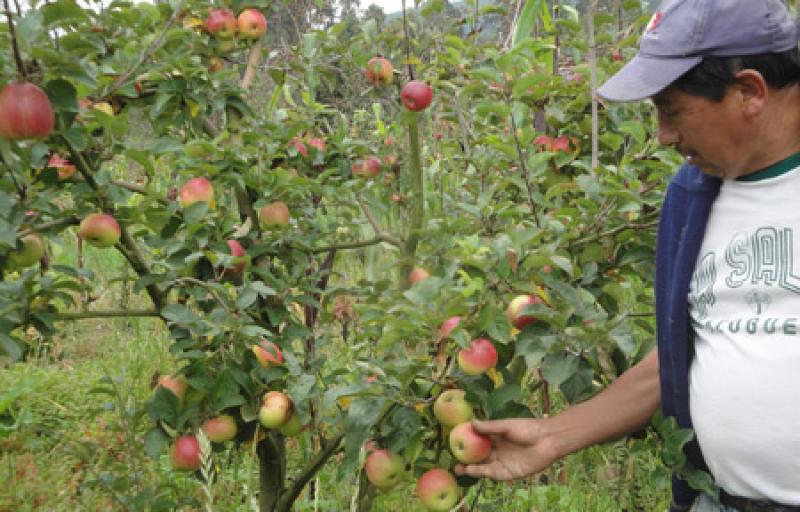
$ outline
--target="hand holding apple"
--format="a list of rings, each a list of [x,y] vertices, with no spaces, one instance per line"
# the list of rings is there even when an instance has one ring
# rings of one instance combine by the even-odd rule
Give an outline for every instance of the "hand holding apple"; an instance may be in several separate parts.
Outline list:
[[[491,439],[487,436],[476,431],[471,422],[465,422],[455,426],[449,436],[449,445],[452,453],[459,462],[466,464],[474,464],[484,461],[491,454],[492,444]]]

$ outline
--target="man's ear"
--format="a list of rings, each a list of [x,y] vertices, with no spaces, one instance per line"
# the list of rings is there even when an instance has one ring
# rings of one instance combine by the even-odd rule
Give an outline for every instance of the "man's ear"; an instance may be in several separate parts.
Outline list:
[[[763,76],[758,71],[751,69],[745,69],[740,71],[736,74],[733,93],[737,94],[738,101],[740,102],[743,114],[747,117],[753,117],[758,115],[764,110],[769,94],[769,88]]]

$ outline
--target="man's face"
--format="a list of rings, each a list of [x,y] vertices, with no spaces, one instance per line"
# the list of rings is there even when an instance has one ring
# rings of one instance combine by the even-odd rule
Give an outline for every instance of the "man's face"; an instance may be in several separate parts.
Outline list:
[[[732,179],[755,170],[749,168],[750,157],[748,127],[737,106],[734,93],[729,89],[722,101],[717,102],[680,91],[673,87],[669,87],[652,98],[658,113],[658,139],[662,145],[675,147],[689,162],[708,174],[725,179]]]

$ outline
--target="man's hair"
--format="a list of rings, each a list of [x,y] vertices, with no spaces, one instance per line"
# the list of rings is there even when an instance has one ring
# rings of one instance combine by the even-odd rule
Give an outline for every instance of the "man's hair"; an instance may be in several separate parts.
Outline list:
[[[735,74],[744,69],[752,69],[759,72],[764,78],[769,87],[778,89],[795,84],[800,84],[800,50],[794,48],[784,52],[745,56],[723,57],[705,57],[703,61],[676,80],[672,85],[682,92],[707,98],[717,102],[723,99],[727,87],[735,83]]]

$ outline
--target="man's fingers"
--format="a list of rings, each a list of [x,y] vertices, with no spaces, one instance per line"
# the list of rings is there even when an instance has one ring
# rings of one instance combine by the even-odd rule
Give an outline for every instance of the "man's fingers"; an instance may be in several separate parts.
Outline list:
[[[492,420],[488,421],[476,420],[472,420],[473,426],[477,432],[486,435],[504,435],[510,430],[511,426],[509,420]]]
[[[476,478],[491,477],[489,467],[488,465],[481,465],[475,464],[467,465],[457,464],[454,469],[457,475],[465,475]]]

